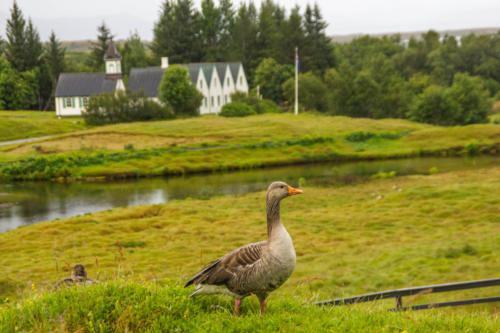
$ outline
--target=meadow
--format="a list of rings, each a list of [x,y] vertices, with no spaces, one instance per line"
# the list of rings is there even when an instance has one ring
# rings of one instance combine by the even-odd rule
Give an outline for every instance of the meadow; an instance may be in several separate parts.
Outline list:
[[[36,111],[0,111],[0,142],[53,135],[65,133],[83,129],[87,127],[81,118],[74,118],[58,119],[53,111],[44,112]]]
[[[104,178],[109,179],[221,171],[323,161],[365,160],[431,155],[442,156],[484,153],[497,154],[500,149],[500,126],[493,124],[486,124],[452,127],[438,127],[397,119],[376,120],[363,118],[335,117],[309,113],[296,116],[289,114],[268,114],[234,119],[212,116],[164,121],[122,124],[98,127],[69,133],[43,140],[0,148],[0,172],[2,180],[63,180]]]
[[[500,269],[500,167],[491,167],[478,170],[371,180],[363,183],[340,187],[303,187],[304,195],[285,199],[282,203],[282,218],[294,241],[297,254],[297,267],[289,281],[269,298],[269,315],[259,319],[257,299],[251,298],[244,301],[243,318],[233,318],[231,301],[223,297],[187,298],[189,291],[181,288],[181,284],[207,262],[238,246],[266,238],[264,192],[202,200],[185,200],[156,205],[122,208],[24,227],[0,234],[0,266],[4,267],[0,281],[0,328],[41,331],[59,330],[108,331],[129,329],[133,330],[178,329],[182,331],[256,331],[277,330],[357,332],[361,331],[406,332],[495,332],[500,330],[500,320],[494,304],[400,314],[387,312],[394,300],[333,309],[320,309],[310,305],[314,301],[396,288],[498,277]],[[90,277],[108,282],[99,286],[52,292],[54,282],[69,275],[70,266],[78,263],[85,264]],[[404,305],[427,302],[498,295],[500,288],[490,288],[404,298]]]

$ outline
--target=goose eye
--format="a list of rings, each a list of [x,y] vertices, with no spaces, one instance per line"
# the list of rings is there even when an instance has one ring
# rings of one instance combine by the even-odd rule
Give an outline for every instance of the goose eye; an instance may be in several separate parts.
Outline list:
[[[284,186],[282,185],[279,187],[284,188]]]

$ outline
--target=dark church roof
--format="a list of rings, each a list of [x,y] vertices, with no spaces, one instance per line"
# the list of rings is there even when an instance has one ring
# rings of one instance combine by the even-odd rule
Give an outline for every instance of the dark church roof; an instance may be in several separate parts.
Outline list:
[[[121,57],[117,50],[116,46],[113,41],[112,38],[109,43],[109,45],[107,51],[104,56],[104,60],[111,59],[121,59]]]
[[[103,73],[62,73],[59,77],[58,83],[56,88],[55,97],[87,96],[96,95],[106,92],[111,92],[115,90],[117,82],[122,76],[110,76]]]
[[[153,97],[158,96],[158,90],[163,74],[164,69],[160,67],[149,67],[147,68],[132,68],[130,74],[128,82],[128,86],[131,91],[135,92],[142,89],[148,96]],[[216,70],[221,84],[224,84],[225,73],[228,65],[234,81],[236,84],[238,71],[241,64],[240,62],[233,62],[229,63],[197,63],[181,64],[188,69],[192,81],[195,85],[198,80],[199,70],[201,67],[209,88],[213,71]]]

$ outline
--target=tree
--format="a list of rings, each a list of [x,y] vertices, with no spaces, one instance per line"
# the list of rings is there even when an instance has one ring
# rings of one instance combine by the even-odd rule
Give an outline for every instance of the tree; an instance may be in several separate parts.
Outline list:
[[[192,0],[178,0],[174,3],[173,1],[165,0],[159,20],[155,25],[152,49],[156,57],[168,56],[173,63],[198,62],[202,57],[202,49],[200,41],[199,17],[199,13],[194,9]]]
[[[305,71],[313,71],[322,73],[327,69],[334,65],[333,46],[330,39],[326,35],[326,29],[328,25],[323,19],[319,8],[316,3],[312,9],[308,3],[304,16],[305,42],[302,53],[302,65]]]
[[[459,109],[454,120],[454,124],[458,124],[463,125],[477,123],[485,123],[488,119],[488,114],[491,109],[491,103],[488,92],[483,87],[481,78],[477,77],[473,77],[463,73],[458,73],[454,76],[452,86],[448,89],[448,93],[453,100],[459,105]]]
[[[41,43],[39,34],[37,30],[33,25],[31,18],[28,20],[28,24],[25,31],[25,45],[24,49],[25,59],[25,66],[27,70],[33,69],[34,67],[39,66],[42,60],[41,57],[43,52],[43,48]]]
[[[266,58],[260,63],[255,72],[255,86],[260,85],[260,92],[264,98],[270,99],[278,103],[279,103],[287,99],[283,96],[282,84],[294,76],[294,68],[290,65],[280,65],[272,58]]]
[[[257,38],[259,31],[257,21],[257,11],[253,2],[248,3],[250,4],[242,3],[239,8],[232,30],[231,49],[230,60],[241,61],[245,69],[250,86],[253,82],[253,73],[258,64],[258,55]]]
[[[7,41],[5,51],[7,59],[15,70],[21,72],[27,69],[25,47],[26,42],[25,31],[25,21],[22,13],[15,0],[11,12],[11,16],[7,23],[6,31]]]
[[[203,0],[201,3],[200,30],[200,35],[202,42],[204,54],[202,60],[211,62],[220,60],[221,58],[219,45],[218,44],[221,39],[222,18],[222,14],[219,8],[216,7],[213,0]]]
[[[415,121],[439,125],[452,125],[456,124],[455,119],[457,118],[457,114],[460,107],[456,101],[449,94],[444,87],[436,85],[432,85],[427,88],[416,98],[414,103],[410,108],[408,115],[409,119]]]
[[[325,85],[321,80],[321,79],[311,72],[299,75],[299,104],[307,110],[314,110],[326,112],[328,107],[327,102],[327,90]],[[295,82],[294,78],[289,78],[283,85],[283,90],[286,97],[290,104],[293,105],[295,97]]]
[[[47,63],[49,68],[52,81],[52,86],[54,90],[60,73],[64,72],[66,66],[65,61],[65,57],[66,49],[62,47],[55,34],[52,30],[49,40],[45,53],[45,60]]]
[[[170,109],[161,105],[147,97],[145,93],[141,91],[135,93],[128,91],[118,91],[110,93],[105,93],[91,97],[85,111],[82,116],[87,124],[92,125],[100,125],[124,122],[141,121],[167,119],[172,118],[173,115]]]
[[[34,75],[30,72],[25,72],[21,74],[14,70],[8,61],[0,57],[0,109],[13,110],[26,109],[31,107],[35,102],[35,91],[33,87]]]
[[[92,42],[91,53],[89,58],[89,64],[93,69],[95,71],[102,71],[104,67],[104,56],[106,53],[109,46],[109,42],[113,37],[109,29],[106,25],[104,20],[101,25],[97,29],[98,33],[97,38],[97,42]]]
[[[124,76],[128,76],[132,68],[142,68],[148,66],[148,59],[145,47],[140,38],[137,31],[131,34],[125,42],[122,48],[120,48],[120,53],[122,57],[122,68]]]
[[[299,56],[302,55],[305,40],[305,36],[303,26],[302,17],[300,13],[300,9],[297,4],[292,10],[287,21],[283,25],[281,28],[281,40],[280,63],[294,65],[295,61],[295,54],[294,52],[296,46],[299,50]]]
[[[180,65],[170,65],[164,72],[159,89],[159,99],[167,105],[171,106],[176,116],[183,115],[199,115],[199,109],[203,97],[192,82],[190,78],[188,70],[184,67]]]

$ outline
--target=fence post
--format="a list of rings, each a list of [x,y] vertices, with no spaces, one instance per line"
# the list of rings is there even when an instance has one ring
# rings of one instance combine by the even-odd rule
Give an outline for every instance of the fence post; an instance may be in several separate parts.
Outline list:
[[[397,297],[396,295],[396,309],[401,309],[402,307],[402,296],[398,295]]]

